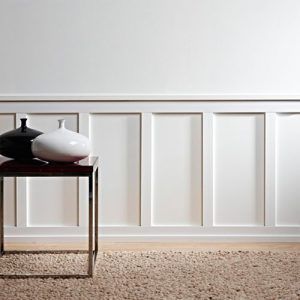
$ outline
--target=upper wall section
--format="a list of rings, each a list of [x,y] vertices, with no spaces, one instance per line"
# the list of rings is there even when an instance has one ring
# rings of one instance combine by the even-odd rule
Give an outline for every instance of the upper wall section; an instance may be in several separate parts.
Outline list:
[[[135,99],[173,100],[208,99],[277,99],[299,99],[300,91],[299,79],[300,75],[300,2],[296,0],[253,0],[249,1],[231,0],[126,0],[89,0],[43,0],[0,0],[0,100],[21,99],[48,99],[63,100],[67,98],[77,99],[102,98],[110,100]]]

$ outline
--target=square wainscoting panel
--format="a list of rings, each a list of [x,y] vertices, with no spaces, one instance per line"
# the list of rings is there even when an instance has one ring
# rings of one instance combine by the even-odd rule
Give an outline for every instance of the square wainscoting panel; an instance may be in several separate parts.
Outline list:
[[[153,225],[189,226],[198,225],[202,225],[202,114],[154,114],[153,119],[152,142],[153,143],[152,152],[152,187],[153,191],[152,198],[152,203],[153,214],[152,221]]]
[[[264,225],[264,114],[215,114],[214,117],[214,185],[214,225],[227,226],[255,226]]]
[[[140,226],[140,114],[90,114],[90,138],[92,142],[92,154],[98,156],[100,160],[99,211],[99,221],[101,225],[118,226]]]
[[[300,177],[300,114],[278,114],[276,120],[277,125],[276,158],[276,185],[277,189],[276,194],[276,225],[287,226],[300,226],[300,185],[299,181]]]
[[[79,222],[78,221],[78,179],[66,177],[62,178],[56,177],[52,178],[31,178],[27,179],[27,204],[27,220],[28,226],[77,226]],[[66,128],[76,132],[78,131],[78,118],[77,114],[28,114],[29,126],[46,133],[54,130],[58,128],[58,119],[66,119]]]

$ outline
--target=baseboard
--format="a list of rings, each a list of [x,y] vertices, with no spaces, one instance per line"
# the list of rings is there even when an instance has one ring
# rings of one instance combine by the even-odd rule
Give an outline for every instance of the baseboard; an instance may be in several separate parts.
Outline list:
[[[236,242],[240,243],[249,242],[258,242],[262,243],[271,242],[290,242],[300,243],[300,237],[292,235],[288,236],[280,236],[282,235],[274,236],[275,235],[270,236],[258,235],[244,236],[240,235],[232,236],[229,235],[225,236],[224,235],[220,236],[157,236],[153,235],[149,236],[111,235],[106,235],[99,237],[99,242],[168,242],[178,243],[183,242],[197,242],[201,243],[210,242],[227,242]],[[9,236],[5,237],[5,243],[47,243],[80,243],[87,242],[87,236],[40,236],[30,235],[28,236]]]
[[[192,226],[151,226],[147,227],[135,226],[99,226],[99,240],[111,242],[205,242],[300,242],[300,230],[299,226],[281,226],[276,227],[254,226],[224,226],[214,227]],[[73,226],[69,227],[63,226],[59,227],[5,227],[5,241],[12,243],[77,243],[87,241],[87,228]]]

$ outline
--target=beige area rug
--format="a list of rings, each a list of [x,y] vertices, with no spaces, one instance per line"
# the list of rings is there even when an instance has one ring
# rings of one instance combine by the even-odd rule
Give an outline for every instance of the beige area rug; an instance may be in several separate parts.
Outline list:
[[[300,252],[236,251],[157,251],[121,252],[99,252],[94,279],[0,279],[0,299],[48,299],[142,299],[283,299],[300,299]],[[26,254],[21,256],[9,255],[0,258],[0,273],[26,270],[29,271],[64,272],[68,273],[82,271],[86,265],[86,254],[65,254]]]

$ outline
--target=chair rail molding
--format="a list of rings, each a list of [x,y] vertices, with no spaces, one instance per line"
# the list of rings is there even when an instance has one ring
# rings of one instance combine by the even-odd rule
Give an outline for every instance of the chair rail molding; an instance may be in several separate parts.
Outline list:
[[[93,155],[100,156],[99,219],[100,240],[119,241],[279,241],[300,242],[300,188],[298,182],[300,175],[300,141],[297,137],[300,131],[300,96],[294,95],[101,95],[94,94],[70,95],[64,94],[2,95],[0,97],[0,134],[19,125],[19,118],[26,116],[31,127],[47,132],[56,128],[56,119],[66,118],[66,127],[90,137]],[[87,181],[83,178],[55,178],[45,181],[41,178],[5,179],[5,236],[9,242],[79,242],[87,239]]]
[[[53,93],[0,93],[0,101],[73,101],[206,101],[246,101],[244,100],[252,101],[277,101],[300,100],[300,94],[223,94],[143,94],[131,93],[133,94],[125,93]]]

